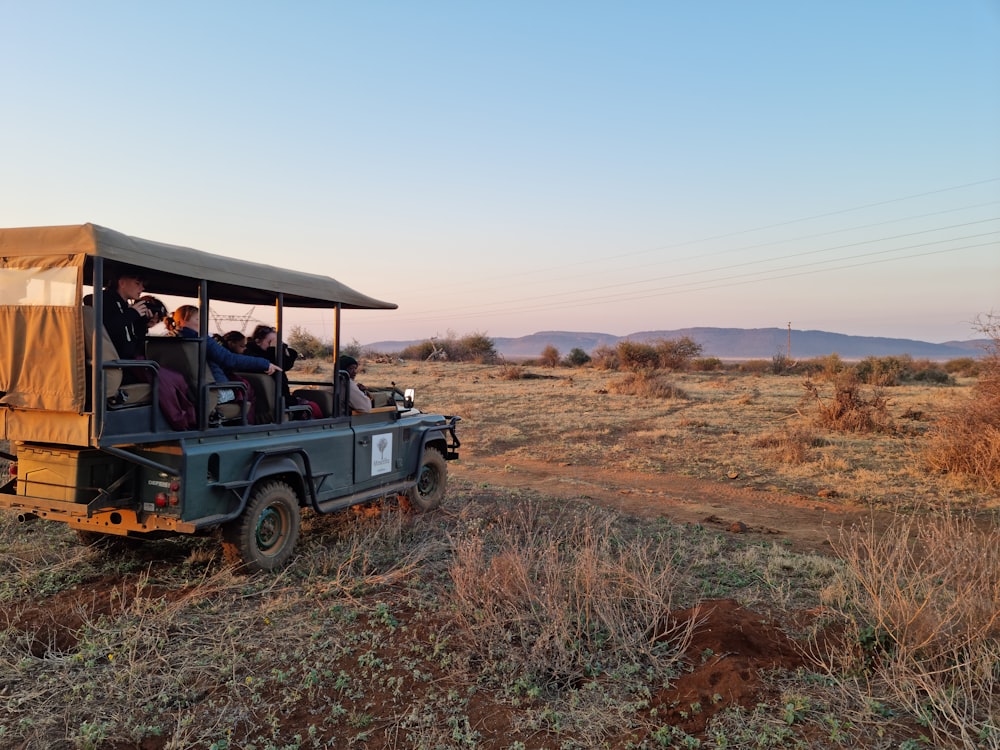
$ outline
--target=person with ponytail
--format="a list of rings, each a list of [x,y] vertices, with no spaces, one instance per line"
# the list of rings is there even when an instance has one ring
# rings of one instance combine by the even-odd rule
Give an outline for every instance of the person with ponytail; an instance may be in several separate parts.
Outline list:
[[[236,354],[220,344],[212,336],[206,339],[207,347],[207,362],[217,383],[222,383],[233,380],[228,371],[237,370],[263,373],[271,375],[282,370],[265,358]],[[186,338],[200,338],[200,316],[198,307],[190,305],[182,305],[163,321],[171,335]],[[219,403],[225,403],[235,400],[235,392],[231,389],[220,389],[219,394]]]

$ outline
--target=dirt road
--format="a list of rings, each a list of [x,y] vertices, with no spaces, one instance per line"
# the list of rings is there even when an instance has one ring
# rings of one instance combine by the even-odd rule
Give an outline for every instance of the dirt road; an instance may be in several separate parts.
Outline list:
[[[888,515],[821,498],[753,490],[732,484],[667,474],[650,474],[576,465],[555,465],[540,461],[519,460],[515,466],[489,456],[465,456],[449,467],[456,478],[508,488],[529,489],[554,497],[585,500],[647,518],[664,517],[676,522],[701,524],[731,533],[782,541],[798,552],[830,552],[830,538],[836,539],[842,526],[871,521],[881,526],[889,521]]]

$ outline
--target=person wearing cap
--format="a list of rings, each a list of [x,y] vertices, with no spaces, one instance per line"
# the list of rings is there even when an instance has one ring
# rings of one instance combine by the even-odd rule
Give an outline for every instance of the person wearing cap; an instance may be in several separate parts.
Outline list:
[[[145,334],[151,315],[146,303],[141,298],[145,287],[146,275],[139,269],[124,268],[116,269],[107,275],[103,300],[103,323],[120,359],[136,359],[144,357]]]
[[[339,370],[347,372],[349,376],[348,384],[349,396],[349,404],[352,410],[356,412],[365,413],[370,412],[372,408],[372,401],[365,393],[365,388],[355,380],[359,367],[358,361],[354,358],[348,355],[341,355],[339,362]]]

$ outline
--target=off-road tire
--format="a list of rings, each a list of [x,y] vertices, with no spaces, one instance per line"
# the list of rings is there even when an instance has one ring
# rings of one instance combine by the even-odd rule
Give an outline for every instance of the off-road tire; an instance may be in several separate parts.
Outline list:
[[[293,488],[283,481],[265,481],[255,488],[242,515],[238,518],[226,524],[223,530],[223,550],[226,561],[232,564],[239,564],[247,571],[272,571],[283,567],[291,557],[299,535],[301,516],[298,497]]]
[[[447,463],[440,451],[432,447],[427,447],[424,452],[420,467],[418,471],[416,485],[408,490],[406,497],[414,508],[422,512],[432,510],[439,507],[445,495],[447,487]]]

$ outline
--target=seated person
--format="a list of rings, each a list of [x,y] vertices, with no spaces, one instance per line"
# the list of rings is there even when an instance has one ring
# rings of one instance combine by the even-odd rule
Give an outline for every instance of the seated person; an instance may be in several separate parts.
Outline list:
[[[141,269],[125,267],[112,270],[107,274],[102,309],[103,323],[116,350],[120,359],[138,359],[144,356],[145,333],[149,324],[150,312],[142,298],[145,285],[145,275]]]
[[[209,336],[207,340],[207,362],[217,383],[223,383],[234,379],[227,374],[227,370],[241,370],[249,372],[260,372],[270,375],[282,370],[265,358],[242,355],[230,351]],[[200,320],[198,307],[185,305],[176,309],[172,316],[165,319],[166,326],[173,335],[186,338],[199,338]],[[219,393],[219,404],[235,400],[235,392],[231,389],[221,389]]]
[[[277,334],[275,328],[267,325],[257,325],[250,337],[246,337],[244,346],[246,355],[264,358],[273,363],[277,362],[276,350]],[[318,419],[322,417],[322,413],[319,407],[311,401],[298,399],[292,396],[287,376],[283,372],[282,377],[282,391],[285,404],[289,406],[301,405],[309,407],[313,418]],[[298,353],[287,345],[283,345],[282,358],[282,370],[287,371],[293,367],[298,357]]]
[[[366,395],[364,386],[356,382],[355,380],[359,367],[358,361],[349,355],[341,355],[338,366],[340,370],[346,371],[349,376],[348,384],[349,396],[349,404],[352,410],[363,413],[371,412],[372,407],[372,402],[369,396]]]
[[[247,337],[240,331],[234,330],[228,332],[221,337],[221,343],[229,350],[237,354],[242,354],[246,353],[247,343]],[[267,359],[266,355],[252,355],[255,356],[265,356]]]

